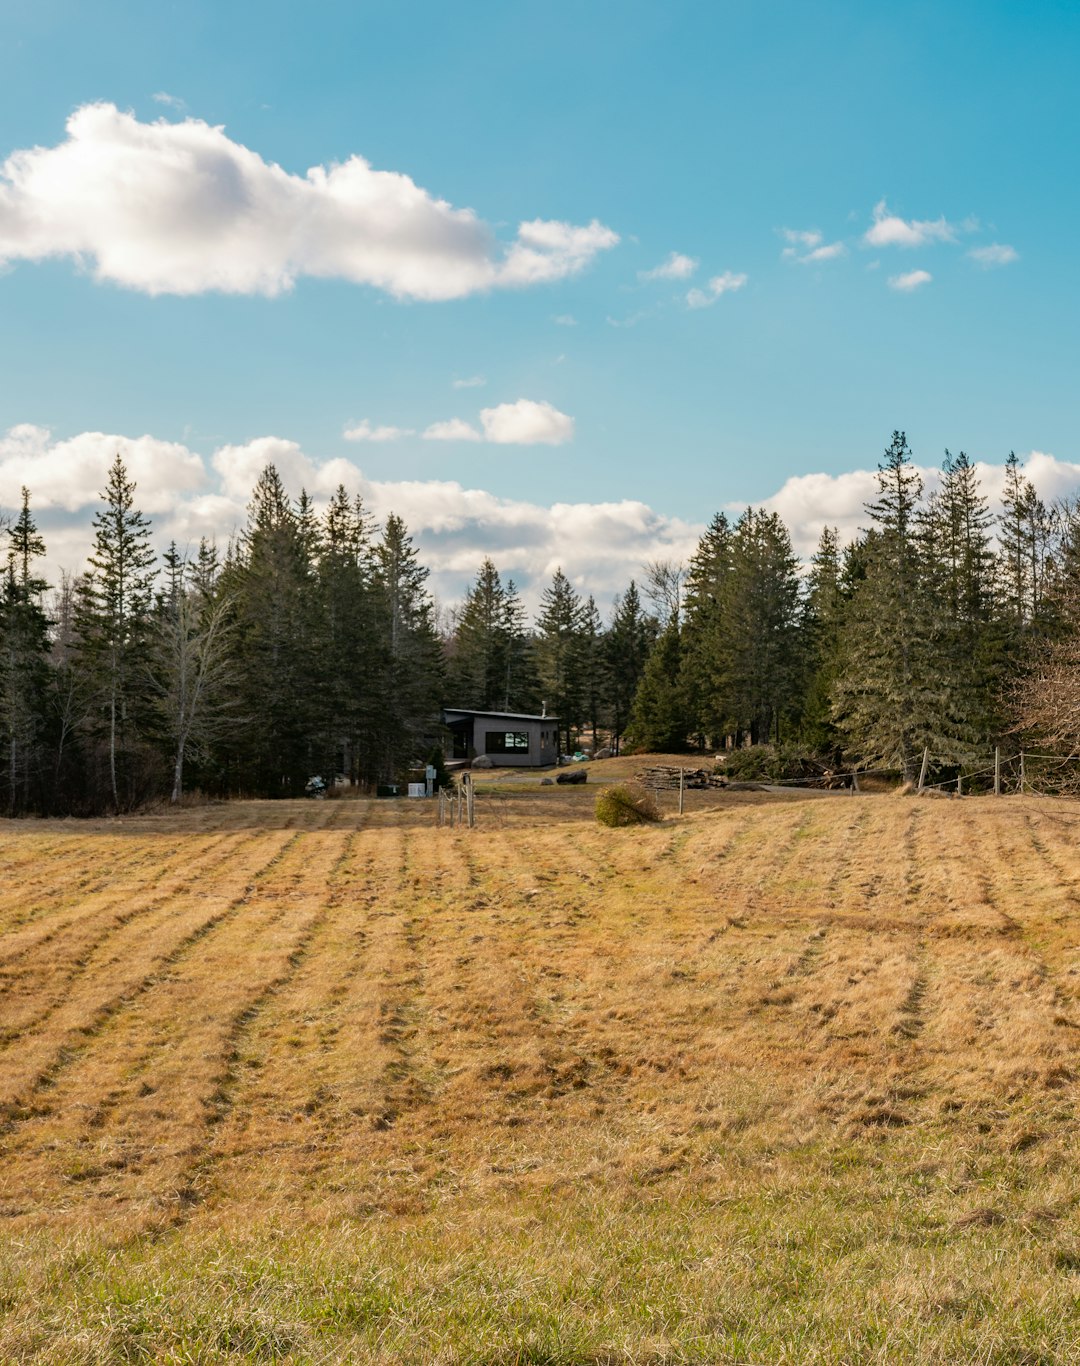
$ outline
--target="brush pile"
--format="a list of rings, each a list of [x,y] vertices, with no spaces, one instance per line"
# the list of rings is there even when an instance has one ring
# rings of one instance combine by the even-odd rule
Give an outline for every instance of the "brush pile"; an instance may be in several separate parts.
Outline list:
[[[701,790],[713,788],[725,788],[729,782],[724,775],[702,768],[695,769],[658,765],[643,769],[635,774],[635,781],[650,790],[679,790],[681,770],[684,788]]]

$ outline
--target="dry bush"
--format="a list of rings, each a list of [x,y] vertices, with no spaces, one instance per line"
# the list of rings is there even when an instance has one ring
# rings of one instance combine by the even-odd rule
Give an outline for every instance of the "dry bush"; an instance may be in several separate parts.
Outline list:
[[[596,820],[603,825],[615,828],[638,824],[660,822],[663,818],[652,794],[641,785],[634,783],[614,785],[600,793],[595,804]]]

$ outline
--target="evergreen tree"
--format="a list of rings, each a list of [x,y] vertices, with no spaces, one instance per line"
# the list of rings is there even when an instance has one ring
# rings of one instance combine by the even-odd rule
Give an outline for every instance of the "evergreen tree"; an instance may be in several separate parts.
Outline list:
[[[448,673],[448,691],[457,705],[479,710],[516,711],[534,703],[528,660],[528,646],[524,626],[524,611],[512,580],[504,587],[494,563],[486,557],[458,612],[449,650]]]
[[[861,548],[866,575],[857,584],[845,617],[841,643],[841,666],[832,689],[833,720],[844,737],[848,755],[865,763],[899,767],[905,780],[912,781],[924,745],[937,761],[963,762],[972,757],[972,742],[963,712],[963,699],[947,652],[940,649],[940,606],[926,589],[924,550],[918,516],[923,481],[912,463],[905,435],[897,430],[878,470],[878,498],[867,507],[875,526]]]
[[[619,754],[622,737],[628,724],[633,704],[655,637],[656,622],[644,612],[635,582],[631,581],[624,595],[615,597],[609,629],[602,640],[606,675],[605,692],[614,753]]]
[[[403,769],[431,747],[424,742],[436,732],[439,699],[443,685],[442,651],[434,623],[434,605],[426,588],[427,570],[419,564],[418,553],[401,518],[391,513],[375,550],[375,580],[387,653],[387,668],[384,683],[378,776],[386,782],[397,778]]]
[[[316,680],[317,661],[309,651],[314,625],[304,617],[311,607],[310,582],[314,573],[309,534],[303,532],[276,468],[268,464],[258,479],[248,511],[248,523],[220,575],[222,592],[230,601],[230,652],[237,699],[237,723],[221,758],[227,784],[268,797],[301,794],[319,756],[314,752],[319,702]]]
[[[685,587],[682,641],[682,681],[692,725],[701,746],[709,740],[716,744],[733,724],[722,664],[726,648],[724,616],[728,598],[728,586],[732,568],[732,529],[725,514],[717,513],[701,539],[689,564]]]
[[[11,815],[31,809],[31,788],[41,766],[50,673],[48,663],[48,622],[40,601],[48,585],[34,571],[34,561],[45,554],[45,546],[30,512],[28,491],[23,487],[20,516],[8,530],[8,559],[0,608],[0,728],[6,753],[5,778],[7,811]]]
[[[691,722],[680,680],[681,656],[680,626],[677,616],[672,616],[649,655],[633,704],[626,737],[638,750],[660,752],[680,751],[685,748]]]
[[[749,509],[739,518],[731,544],[731,565],[722,597],[722,638],[723,662],[714,666],[722,679],[735,730],[757,744],[782,737],[782,723],[794,713],[800,671],[798,653],[799,584],[797,563],[786,528],[777,514]]]
[[[583,640],[584,608],[580,598],[560,568],[555,571],[550,585],[541,595],[541,610],[537,620],[535,654],[540,685],[548,714],[558,717],[567,753],[572,749],[572,732],[581,724],[585,711]]]
[[[114,811],[118,811],[144,795],[134,762],[137,742],[148,726],[151,703],[147,669],[147,643],[151,616],[154,554],[150,545],[149,523],[134,505],[135,485],[129,478],[119,453],[109,470],[108,483],[102,495],[105,505],[94,517],[94,541],[87,574],[81,581],[77,612],[80,665],[87,677],[89,694],[93,700],[92,725],[106,743],[109,793]]]
[[[846,598],[837,528],[825,526],[822,531],[816,551],[811,560],[802,623],[805,689],[802,707],[801,734],[810,748],[829,755],[838,750],[839,740],[832,720],[830,696],[839,665],[840,641]]]

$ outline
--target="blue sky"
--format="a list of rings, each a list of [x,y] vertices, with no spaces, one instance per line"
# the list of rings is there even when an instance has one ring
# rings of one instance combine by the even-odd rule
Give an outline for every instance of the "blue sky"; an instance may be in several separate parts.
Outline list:
[[[9,160],[0,178],[0,434],[0,500],[26,479],[68,560],[77,554],[83,483],[123,437],[161,528],[189,537],[202,519],[224,536],[243,510],[242,481],[266,454],[318,489],[344,472],[380,510],[398,503],[430,555],[441,593],[451,597],[485,549],[526,582],[562,559],[602,596],[654,554],[681,554],[714,509],[772,499],[805,540],[824,519],[854,525],[866,479],[894,427],[905,427],[920,464],[937,465],[946,445],[996,466],[1014,448],[1056,494],[1076,483],[1076,176],[1080,10],[1068,4],[663,3],[157,4],[0,3],[0,161],[35,148],[54,158]],[[343,220],[312,221],[310,168],[341,166],[354,156],[427,192],[382,241],[356,247],[406,182],[362,185]],[[267,199],[244,203],[244,233],[219,168],[236,162],[267,182]],[[198,122],[181,169],[157,123]],[[80,125],[76,163],[66,120],[96,102],[115,111]],[[580,235],[537,243],[518,227],[538,220]],[[677,252],[690,274],[643,279]],[[454,418],[471,440],[423,438]],[[381,428],[411,433],[377,441],[345,438]],[[132,137],[144,148],[134,172],[123,160]],[[291,177],[278,203],[272,164]],[[593,559],[576,542],[597,538]]]

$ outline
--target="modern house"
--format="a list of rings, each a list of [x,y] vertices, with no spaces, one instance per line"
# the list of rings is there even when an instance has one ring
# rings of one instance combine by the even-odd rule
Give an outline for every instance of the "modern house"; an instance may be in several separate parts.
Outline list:
[[[481,755],[489,756],[497,766],[546,766],[555,764],[558,751],[558,719],[552,716],[478,711],[467,709],[444,708],[441,718],[453,737],[451,758],[455,760],[471,760]]]

